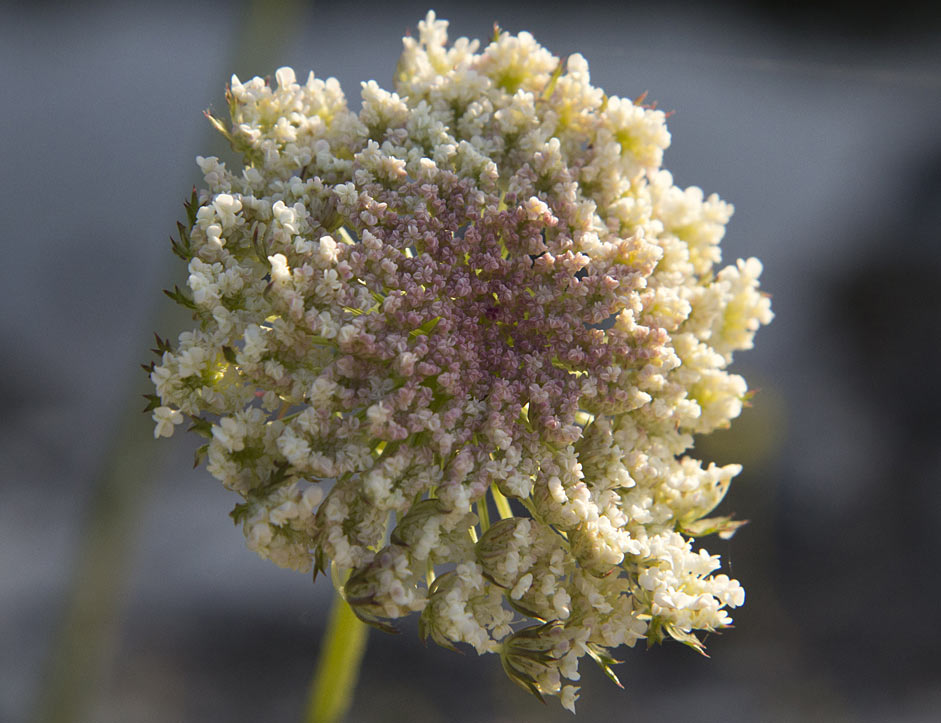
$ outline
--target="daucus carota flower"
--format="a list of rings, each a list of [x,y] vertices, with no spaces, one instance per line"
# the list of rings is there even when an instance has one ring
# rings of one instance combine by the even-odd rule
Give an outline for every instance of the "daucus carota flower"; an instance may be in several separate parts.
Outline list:
[[[694,539],[713,533],[731,534],[738,523],[710,515],[741,467],[706,465],[684,454],[697,436],[725,426],[739,414],[748,389],[743,379],[726,371],[735,350],[751,348],[755,330],[772,319],[768,298],[758,291],[759,261],[750,259],[719,269],[719,244],[732,207],[696,188],[680,189],[659,165],[670,139],[663,112],[595,89],[582,55],[559,60],[528,35],[498,32],[486,48],[464,38],[447,45],[446,24],[429,13],[415,38],[406,37],[392,92],[364,82],[361,112],[350,112],[338,83],[279,69],[273,81],[231,79],[228,122],[210,118],[242,157],[242,168],[230,168],[216,158],[198,158],[207,185],[188,205],[190,217],[173,249],[188,262],[188,288],[168,293],[191,310],[198,325],[172,345],[160,340],[153,372],[155,436],[170,436],[185,414],[209,441],[198,453],[211,473],[243,498],[232,513],[253,551],[287,568],[322,571],[331,564],[356,615],[379,626],[418,612],[422,634],[449,648],[462,644],[499,656],[509,676],[538,695],[555,695],[573,709],[579,660],[587,655],[609,672],[614,648],[671,636],[699,649],[695,631],[727,627],[745,592]]]

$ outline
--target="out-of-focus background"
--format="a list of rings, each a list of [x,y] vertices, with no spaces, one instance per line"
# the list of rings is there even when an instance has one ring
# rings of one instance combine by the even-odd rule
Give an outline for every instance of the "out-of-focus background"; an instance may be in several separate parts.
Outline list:
[[[528,30],[558,56],[580,51],[590,62],[593,80],[610,94],[634,97],[645,91],[669,111],[673,143],[664,161],[679,183],[717,192],[737,206],[724,243],[724,260],[760,256],[777,319],[734,364],[759,394],[732,429],[702,441],[696,450],[717,461],[745,463],[724,508],[752,521],[730,542],[709,541],[749,592],[733,631],[709,638],[710,661],[677,644],[621,651],[623,692],[585,662],[579,713],[581,720],[935,721],[941,708],[941,375],[941,25],[925,4],[901,0],[875,10],[841,2],[599,3],[435,4],[452,36],[489,37],[494,19],[510,31]],[[227,514],[236,500],[203,470],[190,469],[196,441],[182,434],[156,444],[148,417],[139,413],[153,331],[174,337],[185,321],[159,290],[185,281],[184,267],[170,254],[168,237],[198,176],[194,156],[225,152],[200,114],[209,105],[221,110],[228,75],[268,75],[284,64],[338,78],[355,108],[361,79],[389,86],[403,33],[425,15],[427,3],[256,2],[26,2],[0,5],[0,220],[0,339],[0,721],[65,720],[77,709],[90,721],[299,721],[331,594],[329,582],[278,569],[249,552]],[[553,701],[546,708],[505,679],[497,659],[420,646],[413,621],[395,638],[373,631],[351,721],[569,721]]]

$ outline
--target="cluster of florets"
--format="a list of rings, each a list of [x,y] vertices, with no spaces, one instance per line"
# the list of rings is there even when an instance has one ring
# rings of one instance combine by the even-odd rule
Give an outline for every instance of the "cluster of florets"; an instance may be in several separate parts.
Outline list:
[[[174,250],[189,263],[188,289],[168,293],[191,309],[198,324],[173,346],[161,340],[151,375],[157,391],[151,403],[158,436],[169,436],[185,416],[210,440],[197,452],[211,473],[243,498],[232,513],[252,550],[286,568],[332,570],[346,600],[363,620],[381,626],[417,611],[422,634],[449,648],[462,643],[500,656],[508,675],[538,695],[555,695],[573,709],[580,657],[589,656],[610,673],[611,649],[672,637],[699,648],[696,630],[713,631],[730,625],[729,609],[743,604],[744,591],[694,539],[712,533],[731,534],[737,523],[710,514],[741,467],[706,465],[686,455],[695,436],[729,425],[747,397],[745,380],[725,371],[735,350],[751,348],[754,331],[772,318],[768,299],[757,290],[761,263],[752,258],[718,270],[719,244],[732,207],[697,188],[680,189],[659,165],[669,139],[663,111],[606,94],[589,83],[588,64],[579,54],[560,61],[526,34],[497,33],[487,47],[463,38],[448,47],[445,24],[429,12],[416,38],[406,37],[392,93],[364,82],[361,112],[351,112],[335,79],[299,81],[284,67],[273,81],[232,79],[228,94],[231,122],[210,118],[244,160],[236,171],[215,158],[198,158],[208,188],[194,197]]]

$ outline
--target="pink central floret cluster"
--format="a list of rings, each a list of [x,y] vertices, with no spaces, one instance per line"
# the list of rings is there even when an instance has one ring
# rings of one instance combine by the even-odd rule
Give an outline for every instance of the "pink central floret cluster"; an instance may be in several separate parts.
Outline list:
[[[438,410],[444,415],[468,398],[486,400],[489,426],[505,430],[518,440],[530,435],[564,444],[574,442],[582,431],[573,423],[582,396],[590,390],[610,407],[629,395],[617,387],[617,371],[605,377],[603,370],[619,370],[651,359],[650,343],[664,340],[644,329],[629,335],[599,328],[624,308],[628,294],[644,284],[643,271],[626,264],[597,263],[574,249],[567,204],[552,209],[534,198],[519,205],[511,193],[501,197],[480,191],[472,182],[438,171],[435,185],[404,179],[395,189],[371,183],[361,189],[357,208],[350,216],[363,243],[339,248],[342,273],[358,278],[381,303],[375,313],[364,313],[354,321],[360,333],[350,347],[356,354],[337,361],[351,376],[364,381],[387,372],[389,363],[397,361],[406,384],[384,400],[390,415],[386,432],[378,437],[396,441],[419,430],[409,423],[408,410],[426,407],[430,387],[454,401]],[[453,443],[463,447],[476,431],[471,425],[459,431]],[[521,419],[520,407],[528,404],[528,423]],[[429,328],[415,340],[414,330]]]

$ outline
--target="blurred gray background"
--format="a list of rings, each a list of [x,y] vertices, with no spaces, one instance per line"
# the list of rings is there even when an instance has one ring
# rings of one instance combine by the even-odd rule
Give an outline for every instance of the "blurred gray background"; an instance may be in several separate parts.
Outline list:
[[[590,62],[593,81],[611,94],[635,97],[646,90],[667,111],[673,143],[664,160],[680,185],[700,185],[737,206],[723,246],[725,260],[759,255],[777,319],[734,365],[760,393],[735,426],[696,445],[705,458],[746,464],[723,508],[751,521],[732,541],[704,543],[724,557],[749,594],[733,631],[709,639],[710,661],[678,645],[622,651],[622,692],[585,662],[580,720],[935,721],[941,708],[941,534],[941,342],[941,25],[925,4],[901,1],[874,12],[849,3],[595,3],[583,0],[564,4],[435,4],[455,36],[489,37],[494,19],[509,31],[529,30],[557,56],[580,51]],[[228,75],[268,75],[284,64],[338,78],[355,108],[361,79],[390,86],[402,34],[424,16],[426,4],[297,2],[14,3],[0,6],[0,217],[2,224],[0,336],[0,721],[65,720],[77,709],[90,721],[299,721],[331,594],[330,585],[256,559],[227,515],[236,500],[203,470],[190,469],[197,441],[182,434],[156,444],[141,400],[153,331],[174,337],[185,322],[159,290],[186,279],[167,242],[197,175],[194,156],[225,153],[200,113],[210,105],[221,110]],[[421,647],[412,620],[398,637],[372,633],[351,721],[569,721],[555,703],[545,707],[506,680],[497,659]]]

